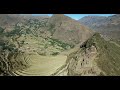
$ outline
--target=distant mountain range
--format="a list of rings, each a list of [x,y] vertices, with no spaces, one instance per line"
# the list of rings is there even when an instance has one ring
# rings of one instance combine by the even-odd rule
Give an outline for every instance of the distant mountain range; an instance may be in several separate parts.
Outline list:
[[[88,16],[81,18],[83,19],[78,20],[80,23],[92,29],[93,30],[94,30],[101,33],[102,34],[107,36],[113,39],[120,39],[120,34],[119,36],[120,32],[120,15],[118,14],[115,15],[107,17],[101,16]]]
[[[21,15],[23,14],[19,15],[21,14],[0,14],[0,27],[6,28],[14,26],[16,23],[24,22],[29,19],[39,19],[40,20],[44,18],[49,18],[49,16],[44,15],[46,16],[33,16],[29,14]]]

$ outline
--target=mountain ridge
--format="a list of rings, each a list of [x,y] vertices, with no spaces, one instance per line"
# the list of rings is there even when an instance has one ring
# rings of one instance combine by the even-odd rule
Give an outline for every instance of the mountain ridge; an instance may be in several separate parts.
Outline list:
[[[108,41],[105,41],[103,37],[98,33],[95,33],[95,34],[80,46],[78,50],[75,51],[68,55],[66,63],[56,71],[53,75],[54,76],[64,76],[62,75],[69,76],[118,76],[120,75],[119,71],[120,72],[118,68],[120,68],[118,64],[120,61],[120,55],[119,57],[120,51],[120,45],[115,45],[115,44]]]
[[[119,14],[115,14],[117,15],[114,15],[106,17],[95,16],[94,18],[86,17],[81,18],[83,19],[78,20],[79,22],[88,27],[94,30],[95,31],[96,31],[104,35],[110,37],[108,38],[116,39],[120,39],[119,35],[120,31],[119,29],[120,27],[119,28],[120,24],[120,15]]]

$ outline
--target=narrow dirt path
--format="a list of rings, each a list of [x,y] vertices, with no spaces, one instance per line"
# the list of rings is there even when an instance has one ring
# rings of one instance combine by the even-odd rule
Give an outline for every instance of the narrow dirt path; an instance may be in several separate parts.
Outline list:
[[[119,47],[120,47],[120,45],[115,42],[111,41],[109,42],[112,43]]]

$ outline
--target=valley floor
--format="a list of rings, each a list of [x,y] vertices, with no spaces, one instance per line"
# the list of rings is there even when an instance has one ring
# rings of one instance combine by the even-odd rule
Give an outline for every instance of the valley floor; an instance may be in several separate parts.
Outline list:
[[[27,62],[30,66],[29,68],[22,70],[21,70],[14,72],[15,75],[20,76],[49,76],[54,74],[59,69],[66,64],[67,56],[69,56],[69,54],[77,50],[78,50],[79,47],[77,45],[75,48],[68,50],[65,51],[60,53],[59,55],[55,56],[48,56],[50,55],[46,56],[42,56],[38,54],[30,55],[30,60],[27,61]]]
[[[28,68],[22,71],[16,71],[15,73],[16,75],[27,76],[49,76],[55,72],[56,72],[57,69],[61,67],[61,66],[65,64],[67,58],[68,57],[64,55],[50,56],[42,56],[35,54],[37,55],[32,55],[30,56],[30,60],[28,62],[31,66]]]

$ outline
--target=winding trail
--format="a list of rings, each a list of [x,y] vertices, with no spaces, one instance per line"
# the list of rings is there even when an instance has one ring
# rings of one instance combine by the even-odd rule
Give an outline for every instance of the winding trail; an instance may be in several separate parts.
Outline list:
[[[109,42],[112,43],[119,47],[120,47],[120,45],[115,42],[111,41]]]

